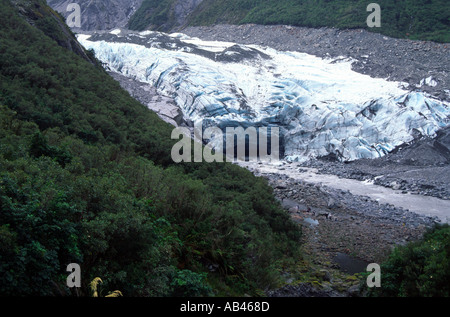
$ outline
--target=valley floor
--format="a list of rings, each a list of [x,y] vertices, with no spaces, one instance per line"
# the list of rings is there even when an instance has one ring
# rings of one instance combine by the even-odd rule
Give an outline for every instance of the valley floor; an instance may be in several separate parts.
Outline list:
[[[351,191],[334,188],[310,180],[311,172],[296,163],[283,163],[276,166],[270,166],[253,163],[238,163],[257,175],[266,178],[274,189],[275,194],[294,221],[301,225],[304,233],[303,238],[306,268],[307,276],[298,276],[280,290],[272,293],[273,296],[348,296],[359,295],[358,290],[360,283],[364,283],[362,276],[357,273],[365,272],[369,263],[382,263],[393,247],[419,239],[426,230],[442,220],[422,214],[408,211],[393,204],[385,204],[364,195],[355,195]],[[450,206],[450,200],[442,201]],[[360,182],[359,186],[364,187],[364,183]]]

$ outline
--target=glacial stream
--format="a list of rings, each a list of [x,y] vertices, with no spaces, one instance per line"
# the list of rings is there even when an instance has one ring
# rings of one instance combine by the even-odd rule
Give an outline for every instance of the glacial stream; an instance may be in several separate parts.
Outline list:
[[[370,182],[351,179],[341,178],[335,175],[325,174],[320,174],[317,169],[303,167],[294,163],[281,165],[282,164],[258,164],[250,162],[240,162],[239,165],[244,167],[259,174],[277,174],[286,175],[293,179],[315,184],[319,184],[336,189],[347,191],[355,195],[365,196],[377,201],[381,204],[389,204],[406,209],[412,212],[422,215],[436,217],[443,223],[450,223],[450,200],[444,200],[429,196],[425,196],[407,193],[405,194],[400,190],[395,190],[374,184]]]

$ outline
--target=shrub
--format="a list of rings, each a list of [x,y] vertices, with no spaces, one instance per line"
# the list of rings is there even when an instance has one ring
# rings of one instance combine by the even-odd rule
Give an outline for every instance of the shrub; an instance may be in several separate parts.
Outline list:
[[[371,290],[370,295],[374,296],[397,297],[450,297],[450,225],[442,225],[436,227],[425,234],[422,240],[395,248],[389,257],[381,266],[381,288]]]

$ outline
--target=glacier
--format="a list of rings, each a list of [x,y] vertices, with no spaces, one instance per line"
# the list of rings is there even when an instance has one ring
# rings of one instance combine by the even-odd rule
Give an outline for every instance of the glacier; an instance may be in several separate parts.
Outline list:
[[[343,57],[335,59],[324,59],[300,52],[282,51],[256,45],[242,45],[226,42],[205,41],[178,33],[170,34],[148,31],[137,33],[124,30],[115,30],[108,33],[78,34],[78,40],[85,48],[94,50],[96,56],[110,70],[155,87],[160,94],[174,99],[184,118],[191,126],[200,121],[204,127],[218,127],[223,130],[228,127],[280,127],[283,158],[289,161],[302,161],[331,154],[343,161],[381,157],[400,145],[410,142],[421,136],[434,137],[437,131],[449,125],[450,109],[448,104],[416,89],[411,89],[404,83],[375,78],[355,72],[351,68],[353,60]]]

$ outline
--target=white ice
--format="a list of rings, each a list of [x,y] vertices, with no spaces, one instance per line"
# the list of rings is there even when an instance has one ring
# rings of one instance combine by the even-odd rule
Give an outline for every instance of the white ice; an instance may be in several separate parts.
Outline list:
[[[221,62],[193,53],[188,44],[216,54],[233,47],[234,43],[204,41],[178,33],[166,35],[179,40],[186,45],[163,50],[158,43],[151,43],[150,47],[129,43],[90,41],[89,36],[79,35],[79,41],[88,49],[94,49],[96,56],[112,70],[142,82],[146,82],[155,86],[161,94],[174,98],[186,118],[194,122],[207,120],[209,125],[223,127],[241,125],[268,125],[281,127],[284,140],[286,159],[303,161],[309,158],[335,153],[343,160],[351,160],[383,156],[397,146],[413,140],[414,133],[433,137],[437,131],[449,124],[449,105],[419,92],[411,92],[402,88],[405,84],[372,77],[355,72],[351,68],[352,60],[340,59],[323,59],[299,52],[285,52],[258,46],[238,46],[244,51],[255,49],[271,58],[245,59],[239,62]],[[231,56],[240,54],[232,50],[227,52]],[[139,33],[144,36],[152,33]]]

